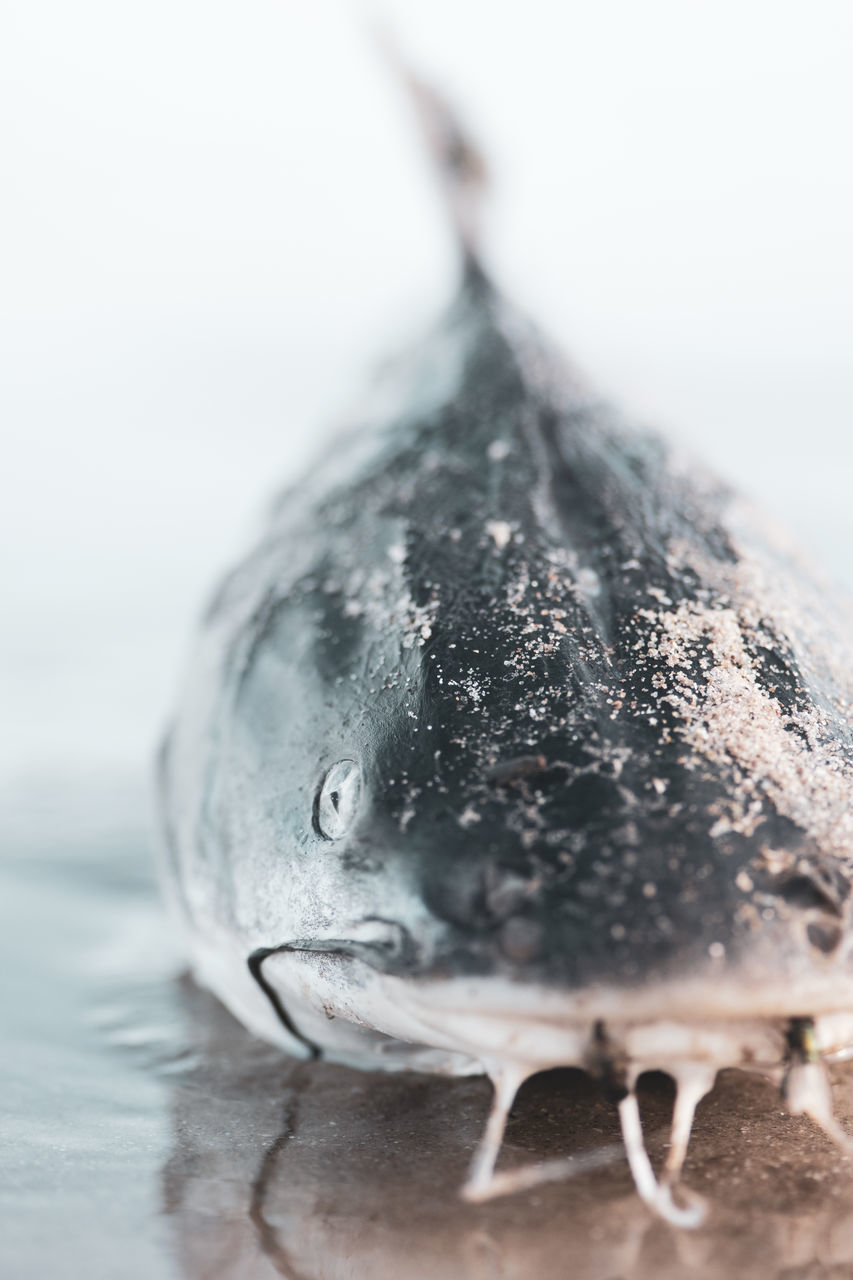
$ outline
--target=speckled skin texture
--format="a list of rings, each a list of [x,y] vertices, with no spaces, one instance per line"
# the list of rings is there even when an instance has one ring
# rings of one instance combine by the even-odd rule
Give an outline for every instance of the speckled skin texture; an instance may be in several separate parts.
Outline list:
[[[278,502],[263,542],[222,585],[208,611],[186,692],[164,753],[163,788],[170,884],[195,937],[235,936],[241,950],[335,939],[338,957],[412,979],[491,975],[571,994],[606,987],[630,993],[687,979],[710,991],[723,980],[780,991],[793,982],[833,991],[837,1008],[853,1005],[848,926],[853,828],[848,815],[853,746],[841,608],[723,486],[671,455],[658,437],[631,430],[572,375],[476,269],[470,270],[454,307],[423,349],[397,372],[394,406],[376,406],[308,479]],[[311,818],[324,773],[340,759],[359,762],[363,778],[362,803],[349,833],[331,842]],[[376,922],[379,940],[357,942],[353,924]]]

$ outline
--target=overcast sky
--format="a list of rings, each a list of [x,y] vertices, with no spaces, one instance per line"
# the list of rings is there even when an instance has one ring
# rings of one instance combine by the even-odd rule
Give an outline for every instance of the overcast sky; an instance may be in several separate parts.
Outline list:
[[[83,768],[142,774],[177,679],[194,615],[213,578],[246,540],[267,496],[310,458],[379,360],[432,320],[454,286],[447,234],[406,104],[376,55],[365,7],[322,0],[145,0],[5,0],[0,37],[0,330],[2,671],[1,777]],[[558,336],[596,383],[645,422],[657,422],[770,507],[835,574],[853,585],[853,437],[853,195],[849,138],[853,109],[853,6],[846,0],[647,0],[390,2],[370,9],[389,17],[410,55],[456,102],[490,155],[497,180],[487,223],[487,256],[501,283]]]

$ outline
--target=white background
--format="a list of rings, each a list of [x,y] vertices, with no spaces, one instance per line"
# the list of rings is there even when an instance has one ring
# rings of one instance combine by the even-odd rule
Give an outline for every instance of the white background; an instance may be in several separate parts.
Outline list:
[[[83,775],[143,779],[184,658],[193,618],[212,580],[249,536],[266,497],[318,449],[376,363],[432,319],[453,288],[453,262],[444,223],[406,103],[376,54],[366,9],[325,0],[5,0],[0,35],[0,425],[0,609],[0,780],[20,790],[32,778],[68,783]],[[835,575],[853,585],[851,483],[853,403],[853,185],[851,178],[853,7],[847,0],[584,0],[437,0],[389,2],[382,7],[414,61],[454,99],[491,158],[497,180],[488,219],[488,258],[500,282],[555,333],[602,390],[683,441],[768,506]]]

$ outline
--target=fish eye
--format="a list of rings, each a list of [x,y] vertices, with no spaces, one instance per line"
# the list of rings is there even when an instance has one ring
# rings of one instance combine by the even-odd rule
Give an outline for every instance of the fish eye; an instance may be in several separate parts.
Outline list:
[[[332,765],[327,772],[317,793],[314,808],[314,826],[319,834],[329,840],[339,839],[348,831],[358,811],[362,789],[362,776],[360,766],[354,760],[342,760]]]

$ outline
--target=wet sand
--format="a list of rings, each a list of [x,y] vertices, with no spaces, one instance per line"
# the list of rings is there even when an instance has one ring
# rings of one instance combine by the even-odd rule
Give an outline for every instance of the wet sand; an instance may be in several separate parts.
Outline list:
[[[853,1167],[805,1120],[787,1116],[769,1083],[729,1071],[699,1108],[684,1180],[712,1204],[707,1224],[695,1232],[679,1232],[652,1218],[636,1196],[621,1149],[617,1114],[580,1071],[555,1071],[528,1081],[516,1101],[501,1159],[503,1169],[558,1155],[578,1154],[579,1172],[573,1179],[479,1206],[465,1206],[456,1195],[489,1107],[490,1088],[484,1080],[367,1074],[328,1064],[296,1063],[248,1035],[216,1002],[181,975],[156,896],[145,835],[130,829],[93,842],[80,836],[29,848],[6,841],[0,862],[3,1158],[0,1168],[0,1274],[7,1280],[81,1276],[111,1280],[252,1280],[283,1275],[294,1280],[469,1280],[573,1277],[577,1280],[832,1279],[853,1275]],[[641,1081],[641,1104],[649,1151],[656,1166],[664,1157],[673,1090],[666,1076]],[[832,1070],[839,1117],[853,1131],[853,1065]]]

